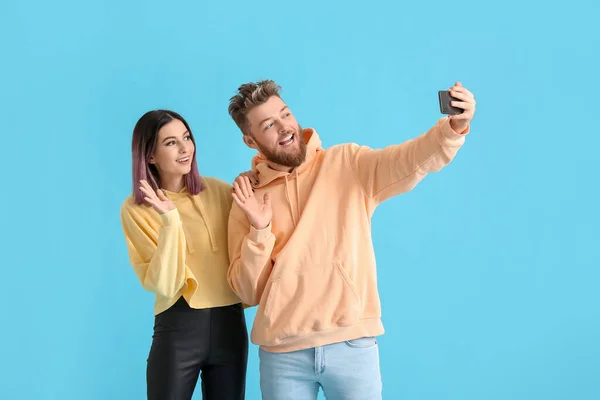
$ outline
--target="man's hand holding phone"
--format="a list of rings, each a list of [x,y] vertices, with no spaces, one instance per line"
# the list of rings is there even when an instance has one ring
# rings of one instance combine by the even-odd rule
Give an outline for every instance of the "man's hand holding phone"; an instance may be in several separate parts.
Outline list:
[[[456,84],[447,91],[439,91],[440,112],[447,114],[452,128],[455,132],[460,133],[464,132],[473,118],[476,108],[476,102],[474,96],[470,91],[463,87],[460,82],[456,82]]]

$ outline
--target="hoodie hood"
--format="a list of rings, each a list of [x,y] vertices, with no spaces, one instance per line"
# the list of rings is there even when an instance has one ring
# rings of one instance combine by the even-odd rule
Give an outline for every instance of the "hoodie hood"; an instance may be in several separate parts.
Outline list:
[[[252,160],[252,170],[256,172],[258,176],[259,182],[255,187],[258,188],[264,187],[276,179],[282,177],[288,176],[292,174],[300,174],[307,169],[315,158],[318,152],[323,151],[320,138],[315,130],[311,128],[307,128],[302,131],[306,145],[306,159],[302,164],[290,172],[280,171],[275,170],[269,167],[267,163],[267,160],[261,152],[257,153]]]

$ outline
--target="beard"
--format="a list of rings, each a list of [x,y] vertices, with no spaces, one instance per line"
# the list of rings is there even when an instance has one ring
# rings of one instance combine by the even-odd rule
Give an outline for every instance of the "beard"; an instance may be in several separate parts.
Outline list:
[[[293,142],[294,149],[288,151],[276,147],[275,149],[265,148],[259,145],[259,150],[269,162],[291,168],[295,168],[301,165],[306,160],[306,144],[302,130],[302,129],[299,125],[294,133],[294,144]]]

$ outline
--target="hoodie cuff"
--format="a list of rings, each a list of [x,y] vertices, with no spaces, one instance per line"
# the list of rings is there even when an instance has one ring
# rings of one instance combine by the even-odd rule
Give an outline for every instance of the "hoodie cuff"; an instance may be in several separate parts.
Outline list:
[[[462,132],[458,133],[453,130],[450,124],[450,120],[446,118],[446,119],[441,122],[440,130],[442,135],[442,142],[448,144],[461,143],[465,140],[465,136],[469,133],[470,129],[470,125],[468,125],[466,129]]]
[[[161,221],[163,222],[163,226],[169,226],[174,225],[181,224],[181,220],[177,208],[174,209],[160,215]]]
[[[250,231],[248,237],[249,240],[255,243],[262,243],[269,239],[272,234],[271,229],[271,221],[268,226],[264,228],[259,230],[255,229],[251,224],[250,229]]]

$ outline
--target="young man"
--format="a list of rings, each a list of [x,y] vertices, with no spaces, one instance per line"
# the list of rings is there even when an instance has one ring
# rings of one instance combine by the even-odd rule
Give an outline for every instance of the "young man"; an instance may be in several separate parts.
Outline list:
[[[362,400],[381,399],[382,391],[376,336],[383,334],[370,221],[377,204],[391,197],[409,191],[429,173],[439,171],[451,161],[463,144],[475,111],[474,96],[458,82],[451,89],[451,95],[460,100],[451,104],[465,110],[462,114],[441,119],[428,131],[415,139],[379,150],[353,144],[338,145],[324,150],[315,129],[302,129],[279,94],[280,88],[275,82],[268,80],[242,85],[230,100],[229,113],[242,132],[244,142],[259,153],[251,161],[259,180],[251,182],[246,175],[235,180],[233,195],[234,201],[229,220],[229,244],[230,266],[227,277],[233,290],[245,303],[258,306],[251,337],[252,342],[260,346],[261,391],[265,400],[314,400],[321,386],[328,399]]]

